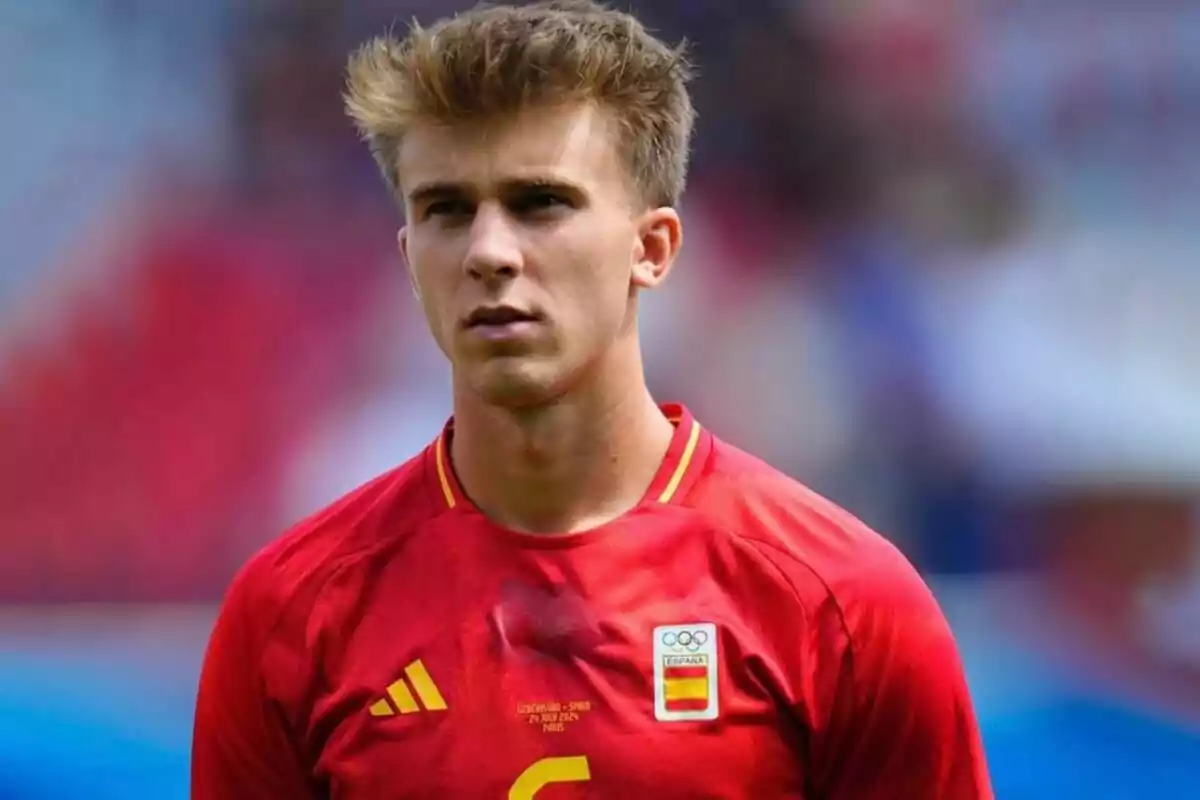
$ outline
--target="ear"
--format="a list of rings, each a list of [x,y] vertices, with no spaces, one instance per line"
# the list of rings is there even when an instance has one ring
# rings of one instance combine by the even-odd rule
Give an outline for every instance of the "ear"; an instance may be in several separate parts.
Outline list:
[[[408,226],[406,225],[400,228],[397,234],[397,239],[398,247],[414,294],[419,303],[421,300],[421,293],[415,274],[408,256]]]
[[[672,207],[658,207],[645,212],[636,223],[637,240],[635,248],[631,279],[634,286],[644,289],[654,289],[665,280],[674,263],[682,244],[682,225],[678,213]]]

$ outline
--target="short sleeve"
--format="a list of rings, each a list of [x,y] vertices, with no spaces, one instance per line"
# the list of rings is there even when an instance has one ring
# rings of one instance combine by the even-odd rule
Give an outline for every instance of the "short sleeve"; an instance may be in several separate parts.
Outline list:
[[[834,800],[990,800],[992,796],[979,729],[958,649],[948,624],[933,595],[909,563],[889,544],[882,544],[879,554],[850,577],[831,586],[833,608],[846,635],[817,654],[814,685],[828,687],[833,696],[827,698],[828,715],[812,742],[812,765],[818,797]]]
[[[253,569],[244,569],[232,586],[220,611],[204,657],[197,699],[193,736],[191,778],[192,800],[228,800],[235,797],[247,800],[306,800],[315,796],[281,709],[270,699],[262,658],[270,623],[263,600],[256,598]]]

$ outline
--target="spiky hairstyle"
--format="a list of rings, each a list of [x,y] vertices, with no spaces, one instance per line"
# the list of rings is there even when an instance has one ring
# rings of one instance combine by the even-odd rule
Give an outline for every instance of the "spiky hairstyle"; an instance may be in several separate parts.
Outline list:
[[[588,0],[553,0],[518,6],[485,4],[425,28],[414,22],[403,39],[382,35],[359,48],[349,60],[345,98],[347,111],[370,148],[392,191],[399,193],[398,154],[406,133],[421,122],[452,123],[500,118],[530,107],[590,101],[609,112],[619,127],[619,148],[643,201],[652,205],[677,205],[684,190],[695,112],[686,87],[693,73],[684,42],[673,47],[652,35],[634,16]]]

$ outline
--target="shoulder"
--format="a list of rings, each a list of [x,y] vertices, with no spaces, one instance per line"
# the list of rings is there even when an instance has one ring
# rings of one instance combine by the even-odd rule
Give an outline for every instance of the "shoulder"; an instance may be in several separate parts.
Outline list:
[[[777,552],[782,559],[801,562],[830,581],[838,581],[844,572],[853,572],[878,562],[888,564],[900,555],[893,545],[850,512],[758,458],[724,442],[716,441],[705,475],[688,498],[689,505],[742,541],[763,550]]]
[[[888,540],[845,509],[759,459],[721,441],[717,442],[706,474],[689,497],[689,505],[771,566],[774,574],[788,585],[809,612],[821,605],[841,618],[848,628],[863,611],[891,609],[914,604],[926,609],[933,603],[927,588],[907,558]]]
[[[393,541],[416,529],[436,513],[427,488],[423,454],[357,488],[299,523],[255,553],[238,571],[226,595],[222,613],[235,614],[264,636],[286,617],[305,618],[329,580],[344,569],[383,550]]]

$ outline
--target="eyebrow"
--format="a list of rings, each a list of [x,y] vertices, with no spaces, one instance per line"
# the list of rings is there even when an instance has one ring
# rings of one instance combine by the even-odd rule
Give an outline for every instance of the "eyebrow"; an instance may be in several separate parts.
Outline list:
[[[553,191],[573,197],[582,197],[585,193],[584,188],[576,183],[560,178],[548,176],[534,176],[530,177],[505,180],[500,183],[500,194],[510,196],[532,191]],[[469,197],[475,194],[473,186],[467,183],[445,182],[430,182],[416,185],[408,194],[408,201],[415,205],[426,203],[441,199]]]

